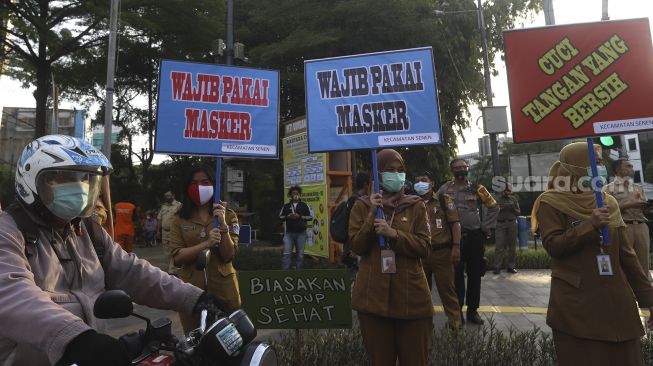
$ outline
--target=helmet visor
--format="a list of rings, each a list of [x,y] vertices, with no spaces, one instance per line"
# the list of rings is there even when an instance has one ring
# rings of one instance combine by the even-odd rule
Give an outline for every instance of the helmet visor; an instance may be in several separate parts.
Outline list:
[[[67,220],[77,217],[87,217],[91,215],[96,204],[100,191],[101,176],[98,174],[80,171],[64,170],[44,170],[37,176],[36,183],[37,193],[45,206],[56,216]]]

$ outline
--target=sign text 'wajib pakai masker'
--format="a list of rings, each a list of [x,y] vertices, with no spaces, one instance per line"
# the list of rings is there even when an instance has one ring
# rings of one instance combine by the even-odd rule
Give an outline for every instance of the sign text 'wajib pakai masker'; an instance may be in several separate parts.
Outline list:
[[[157,114],[157,135],[155,151],[165,153],[222,156],[239,156],[276,158],[278,154],[278,135],[279,73],[274,71],[217,65],[163,60],[161,64],[159,85],[160,89]]]
[[[630,20],[560,26],[508,31],[504,33],[514,139],[517,143],[640,131],[653,128],[653,104],[645,101],[650,99],[653,82],[653,51],[648,21],[644,19]]]

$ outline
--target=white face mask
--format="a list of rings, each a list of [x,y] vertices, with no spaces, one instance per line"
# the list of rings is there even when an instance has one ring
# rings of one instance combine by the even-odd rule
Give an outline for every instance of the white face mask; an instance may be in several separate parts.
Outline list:
[[[423,196],[429,192],[431,188],[430,183],[420,181],[420,182],[415,183],[413,187],[415,191],[419,196]]]

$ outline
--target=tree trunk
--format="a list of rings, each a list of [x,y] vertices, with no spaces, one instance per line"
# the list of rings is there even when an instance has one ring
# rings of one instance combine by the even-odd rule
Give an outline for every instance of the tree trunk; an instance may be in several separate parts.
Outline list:
[[[47,102],[48,96],[51,65],[45,60],[37,66],[36,73],[36,91],[33,93],[36,101],[36,109],[35,124],[34,139],[38,138],[47,134],[46,125]]]

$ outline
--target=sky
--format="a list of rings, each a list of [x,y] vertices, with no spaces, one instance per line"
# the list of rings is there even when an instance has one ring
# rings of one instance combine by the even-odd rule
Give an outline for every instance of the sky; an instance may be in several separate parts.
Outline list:
[[[567,24],[600,21],[602,14],[602,0],[553,0],[553,5],[556,24]],[[653,19],[653,0],[609,0],[608,14],[611,20],[647,17],[650,24]],[[0,80],[0,107],[6,106],[17,107],[34,107],[35,103],[32,94],[32,89],[24,89],[18,81],[2,76]],[[472,111],[471,128],[463,133],[467,140],[465,141],[459,136],[458,145],[458,154],[465,154],[478,151],[478,144],[477,139],[483,135],[481,120],[477,118],[481,112]],[[496,64],[499,74],[492,78],[492,86],[494,94],[494,106],[509,106],[509,97],[505,66],[498,58]],[[544,14],[540,13],[534,17],[533,21],[524,22],[515,24],[517,28],[524,28],[544,26]],[[74,107],[81,108],[73,103],[64,101],[60,104],[60,108],[70,108]],[[160,162],[165,156],[155,156],[155,163]]]

